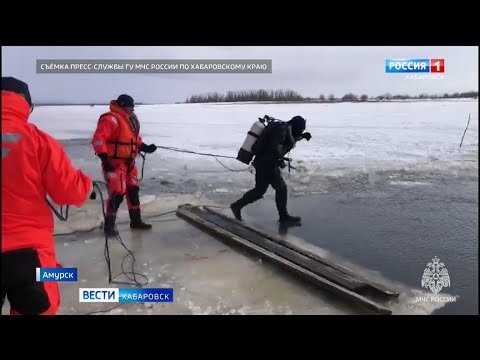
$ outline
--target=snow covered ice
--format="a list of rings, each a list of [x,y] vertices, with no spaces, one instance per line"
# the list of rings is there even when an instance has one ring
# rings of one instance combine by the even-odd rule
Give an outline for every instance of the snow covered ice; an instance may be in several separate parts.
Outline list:
[[[146,143],[235,157],[252,123],[267,114],[286,121],[297,114],[307,118],[307,130],[314,136],[310,142],[303,141],[289,154],[293,159],[292,166],[298,168],[288,176],[288,181],[307,188],[307,192],[320,191],[331,185],[331,180],[343,176],[357,176],[364,173],[369,176],[388,171],[414,171],[420,178],[436,171],[473,171],[477,169],[478,151],[478,100],[445,101],[317,104],[178,104],[139,106],[136,111],[141,121],[141,131]],[[217,195],[230,191],[239,194],[240,190],[251,186],[253,178],[245,165],[234,159],[219,159],[224,165],[240,172],[231,172],[220,165],[214,158],[159,149],[152,155],[147,156],[145,177],[152,183],[162,185],[163,191],[189,193],[194,189],[198,191],[216,191]],[[32,115],[33,122],[59,139],[89,139],[93,134],[98,116],[106,110],[106,106],[63,106],[59,107],[39,107]],[[85,146],[72,148],[75,164],[98,175],[98,162],[93,155],[88,141],[83,141]],[[462,146],[459,146],[470,113],[472,118]]]
[[[284,120],[299,114],[307,119],[307,129],[313,136],[311,142],[301,141],[290,154],[297,170],[284,174],[292,194],[323,194],[333,188],[355,183],[370,186],[381,180],[397,186],[426,186],[431,176],[441,176],[442,172],[476,174],[478,167],[478,101],[464,101],[440,101],[320,104],[193,104],[141,105],[135,108],[141,124],[141,134],[146,143],[235,157],[252,123],[266,114]],[[297,283],[290,277],[233,250],[172,215],[151,219],[154,231],[146,233],[132,233],[128,227],[126,211],[120,211],[119,228],[126,244],[134,251],[137,258],[135,270],[149,277],[151,287],[174,287],[175,303],[155,304],[148,309],[144,304],[127,304],[104,314],[319,314],[355,313],[331,297]],[[213,204],[223,206],[252,186],[254,178],[245,165],[233,159],[218,159],[225,165],[240,172],[230,172],[213,158],[158,149],[154,154],[148,155],[141,190],[143,212],[148,215],[174,210],[180,203]],[[104,238],[99,228],[89,232],[56,238],[59,259],[64,265],[79,268],[79,278],[87,282],[61,284],[62,301],[59,314],[80,314],[111,308],[111,304],[78,303],[78,287],[108,287],[106,265],[103,255]],[[100,165],[93,153],[90,143],[99,115],[108,110],[106,106],[37,106],[30,120],[40,128],[63,142],[74,164],[93,176],[97,180],[101,180]],[[102,221],[100,204],[98,199],[89,201],[83,209],[70,209],[70,220],[65,223],[57,222],[55,232],[59,234],[99,227]],[[118,274],[125,251],[119,244],[111,244],[112,273]],[[404,290],[402,298],[407,297],[393,313],[409,313],[411,299]],[[470,113],[472,119],[461,148],[459,145]],[[429,308],[416,309],[412,312],[427,314],[435,309]]]

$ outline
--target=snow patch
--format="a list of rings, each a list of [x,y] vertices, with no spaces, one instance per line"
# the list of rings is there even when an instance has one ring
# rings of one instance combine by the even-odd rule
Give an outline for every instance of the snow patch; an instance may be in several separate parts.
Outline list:
[[[140,204],[143,205],[150,203],[154,201],[155,201],[156,197],[155,195],[143,195],[141,196],[140,197]]]
[[[432,185],[429,183],[414,181],[390,181],[391,186],[392,185],[405,186],[409,187],[412,186],[425,186]]]
[[[229,191],[228,189],[224,188],[219,188],[214,190],[216,191],[214,192],[221,193],[228,193]]]

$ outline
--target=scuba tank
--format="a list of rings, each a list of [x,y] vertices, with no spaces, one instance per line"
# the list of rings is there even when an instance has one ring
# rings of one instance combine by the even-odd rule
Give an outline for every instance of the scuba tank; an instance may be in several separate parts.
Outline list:
[[[264,118],[260,118],[253,123],[241,147],[238,152],[237,158],[236,159],[243,163],[249,165],[254,155],[252,148],[266,127],[266,123],[273,121],[274,119],[265,114]]]

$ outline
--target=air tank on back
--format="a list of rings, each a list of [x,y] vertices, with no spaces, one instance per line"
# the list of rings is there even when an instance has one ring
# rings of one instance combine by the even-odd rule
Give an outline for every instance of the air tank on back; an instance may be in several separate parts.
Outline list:
[[[264,130],[266,126],[265,122],[268,122],[274,119],[266,115],[265,114],[264,118],[260,118],[253,123],[250,129],[247,133],[247,135],[241,147],[238,152],[237,158],[236,159],[248,165],[252,160],[254,156],[252,149],[253,146],[256,142],[261,134]]]

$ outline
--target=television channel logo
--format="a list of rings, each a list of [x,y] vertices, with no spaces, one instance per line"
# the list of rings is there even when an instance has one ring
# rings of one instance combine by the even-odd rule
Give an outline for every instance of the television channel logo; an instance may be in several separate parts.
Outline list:
[[[445,59],[435,58],[437,59],[386,59],[385,69],[386,73],[445,73]]]
[[[173,302],[173,288],[79,288],[79,302],[143,302]]]
[[[77,268],[36,268],[36,282],[76,282],[78,278]]]

